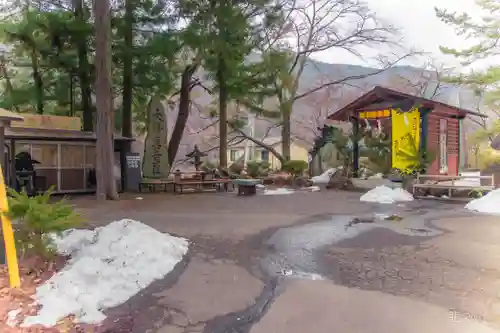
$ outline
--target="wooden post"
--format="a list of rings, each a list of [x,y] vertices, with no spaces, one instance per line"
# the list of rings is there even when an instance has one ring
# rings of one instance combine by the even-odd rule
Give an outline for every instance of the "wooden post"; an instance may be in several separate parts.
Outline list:
[[[7,175],[4,170],[8,170],[5,163],[5,122],[1,122],[0,125],[0,166],[2,169],[4,179],[5,179]]]
[[[11,140],[10,143],[10,150],[9,154],[10,160],[10,176],[9,183],[11,188],[16,189],[17,183],[16,169],[15,160],[16,153],[15,140]]]

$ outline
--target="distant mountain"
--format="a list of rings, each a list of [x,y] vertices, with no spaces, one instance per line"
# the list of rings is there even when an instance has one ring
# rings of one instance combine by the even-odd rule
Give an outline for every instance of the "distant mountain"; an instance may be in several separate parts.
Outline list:
[[[419,90],[418,87],[424,88],[418,93],[423,97],[429,98],[438,84],[437,93],[432,98],[444,103],[475,111],[480,104],[476,95],[470,90],[448,84],[436,82],[434,73],[418,68],[407,66],[396,66],[381,73],[354,80],[348,80],[349,86],[344,87],[344,93],[328,100],[327,105],[320,105],[321,99],[325,93],[321,91],[310,97],[298,101],[294,105],[292,130],[296,138],[311,144],[316,134],[315,130],[325,117],[376,85],[386,86],[396,90],[416,94],[411,90]],[[183,160],[185,154],[197,144],[204,150],[213,149],[209,154],[209,158],[216,159],[218,150],[217,136],[218,130],[217,126],[208,126],[214,121],[209,116],[209,109],[211,108],[212,98],[206,91],[199,87],[193,90],[193,104],[188,125],[179,152],[177,160]],[[353,65],[339,64],[331,64],[313,60],[309,60],[300,81],[300,91],[307,91],[323,82],[338,80],[343,78],[367,75],[379,71],[374,68]],[[280,135],[280,127],[269,130],[270,121],[265,119],[257,119],[255,123],[255,136],[260,137],[265,135],[274,136]],[[169,127],[173,126],[177,113],[177,109],[170,109],[168,116]],[[478,127],[473,121],[466,121],[464,127],[468,133]],[[197,74],[200,78],[205,76],[202,70]],[[267,103],[272,107],[273,101]],[[254,55],[252,61],[258,55]]]

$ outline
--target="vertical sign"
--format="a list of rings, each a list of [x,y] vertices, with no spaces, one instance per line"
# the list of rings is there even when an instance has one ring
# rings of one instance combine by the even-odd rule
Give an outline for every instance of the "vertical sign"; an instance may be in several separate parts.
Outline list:
[[[447,146],[448,148],[447,141],[447,126],[448,124],[447,119],[440,119],[439,126],[439,132],[440,130],[439,139],[439,145],[440,155],[439,159],[440,173],[448,173],[448,153]]]
[[[139,154],[130,152],[126,154],[125,159],[125,164],[123,169],[126,175],[125,191],[139,191],[139,185],[141,181],[141,170],[140,166],[141,158]]]
[[[148,112],[147,121],[147,134],[144,145],[145,145],[143,165],[143,177],[153,179],[164,179],[168,177],[169,172],[168,149],[167,127],[165,110],[159,98],[154,97],[151,101]]]
[[[13,230],[12,224],[10,220],[6,215],[8,211],[8,203],[5,183],[4,182],[3,172],[0,165],[0,216],[1,220],[2,232],[4,238],[5,254],[7,261],[10,283],[11,288],[16,288],[20,286],[20,277],[18,263]]]

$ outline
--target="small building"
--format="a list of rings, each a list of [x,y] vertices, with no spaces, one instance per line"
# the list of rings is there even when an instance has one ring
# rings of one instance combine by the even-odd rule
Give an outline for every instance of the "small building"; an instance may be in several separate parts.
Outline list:
[[[281,168],[281,162],[268,150],[254,144],[250,150],[254,152],[253,157],[248,160],[259,161],[265,161],[269,163],[271,169],[278,170]],[[308,157],[309,155],[307,146],[296,141],[291,141],[291,160],[302,160],[308,162]],[[229,163],[233,163],[244,157],[247,143],[246,139],[236,145],[232,145],[228,151],[228,159]],[[263,143],[272,147],[279,153],[282,154],[281,137],[269,137],[262,140]]]
[[[24,121],[13,123],[11,127],[5,129],[5,151],[4,164],[11,166],[5,170],[6,182],[13,187],[16,179],[15,157],[21,152],[30,154],[34,162],[34,168],[36,175],[34,180],[35,186],[38,190],[46,190],[52,186],[54,187],[54,193],[87,193],[95,191],[95,181],[94,177],[96,164],[96,138],[95,133],[80,131],[80,119],[75,117],[51,116],[23,114]],[[115,161],[115,175],[118,189],[122,189],[123,181],[122,173],[123,169],[121,162],[124,158],[123,142],[133,140],[116,135],[114,139]]]
[[[351,123],[354,132],[359,131],[364,126],[380,126],[390,135],[394,145],[395,115],[402,115],[407,122],[406,116],[413,112],[416,116],[413,128],[418,134],[420,149],[425,149],[435,155],[435,160],[427,170],[427,174],[444,175],[458,175],[462,159],[462,152],[463,139],[462,122],[467,117],[487,117],[482,114],[429,99],[415,96],[379,86],[370,91],[328,116],[328,121],[342,121]],[[354,143],[354,171],[357,172],[359,168],[359,145]]]

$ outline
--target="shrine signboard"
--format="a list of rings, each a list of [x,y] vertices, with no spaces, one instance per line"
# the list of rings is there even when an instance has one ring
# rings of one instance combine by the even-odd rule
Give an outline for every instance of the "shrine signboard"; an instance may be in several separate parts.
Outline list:
[[[143,171],[142,174],[143,178],[152,179],[166,179],[169,174],[168,147],[167,126],[165,109],[159,98],[153,98],[149,106],[147,121],[147,134],[144,145]]]

